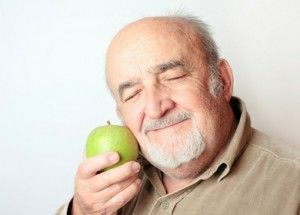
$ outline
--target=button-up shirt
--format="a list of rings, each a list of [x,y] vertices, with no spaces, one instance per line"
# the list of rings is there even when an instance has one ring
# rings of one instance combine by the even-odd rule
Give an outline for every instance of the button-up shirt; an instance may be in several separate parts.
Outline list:
[[[143,167],[142,180],[143,187],[137,196],[117,212],[121,215],[165,215],[169,214],[178,215],[290,215],[300,215],[300,163],[299,148],[288,145],[284,142],[278,142],[271,139],[264,134],[251,127],[250,119],[244,103],[239,98],[232,98],[231,103],[237,122],[237,126],[230,140],[223,151],[213,162],[210,167],[185,187],[172,193],[167,193],[162,182],[162,173],[156,168],[143,159],[140,161]],[[66,205],[59,210],[57,214],[64,215],[67,213],[68,205]]]
[[[167,193],[162,182],[162,173],[157,169],[148,163],[143,164],[144,175],[143,176],[143,188],[136,198],[135,198],[119,211],[119,214],[126,215],[164,215],[168,214],[181,215],[272,215],[280,214],[281,215],[300,214],[300,168],[299,149],[288,146],[283,142],[275,143],[266,135],[252,128],[250,124],[250,119],[247,113],[245,105],[240,99],[233,98],[231,104],[236,116],[238,123],[237,127],[228,144],[223,152],[210,166],[206,171],[193,180],[193,182],[184,188],[172,193]]]

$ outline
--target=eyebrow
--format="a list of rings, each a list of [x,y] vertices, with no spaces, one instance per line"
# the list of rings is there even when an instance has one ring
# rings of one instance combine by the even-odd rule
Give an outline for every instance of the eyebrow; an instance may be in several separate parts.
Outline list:
[[[183,64],[182,60],[170,60],[169,62],[163,63],[158,65],[154,67],[154,72],[152,73],[161,73],[173,68],[181,66],[183,67],[184,66],[184,62]]]
[[[149,71],[148,72],[155,74],[159,74],[171,69],[181,66],[183,67],[184,65],[185,64],[181,61],[183,60],[171,60],[165,63],[159,64],[155,66]],[[119,85],[118,90],[119,97],[120,97],[122,101],[123,98],[123,94],[125,90],[132,87],[138,83],[138,81],[129,80],[129,81],[124,82]]]
[[[121,99],[122,101],[123,94],[125,90],[132,87],[138,83],[137,81],[136,81],[131,80],[127,81],[123,83],[120,84],[118,88],[118,92],[119,96]]]

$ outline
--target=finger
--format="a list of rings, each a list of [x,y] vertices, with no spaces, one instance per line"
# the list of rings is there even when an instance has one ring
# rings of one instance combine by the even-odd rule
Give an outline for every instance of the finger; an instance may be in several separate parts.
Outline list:
[[[128,179],[129,178],[137,174],[140,170],[140,164],[134,161],[130,161],[120,166],[101,173],[92,178],[91,177],[90,183],[91,187],[91,191],[97,192],[107,188],[114,184],[116,184]]]
[[[108,152],[100,155],[97,155],[95,156],[84,160],[80,165],[77,172],[78,176],[79,177],[83,179],[87,179],[97,174],[97,172],[118,162],[119,158],[119,157],[118,153],[114,152]]]
[[[93,193],[93,198],[99,200],[99,202],[103,202],[103,204],[110,200],[112,198],[119,193],[128,187],[138,179],[138,175],[134,175],[126,180],[112,185],[105,189],[99,192]]]
[[[112,211],[116,211],[130,201],[133,197],[137,195],[141,188],[141,181],[140,179],[136,179],[133,183],[123,190],[117,194],[112,198],[105,204],[105,207],[110,209]]]

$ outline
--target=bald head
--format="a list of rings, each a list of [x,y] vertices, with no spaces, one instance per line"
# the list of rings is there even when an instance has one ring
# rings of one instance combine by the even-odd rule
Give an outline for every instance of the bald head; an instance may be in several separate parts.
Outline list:
[[[159,46],[178,51],[178,49],[186,49],[202,58],[204,63],[207,65],[213,84],[218,82],[217,66],[218,58],[218,52],[215,43],[211,37],[206,24],[194,17],[169,16],[167,17],[149,17],[141,19],[129,24],[119,31],[117,35],[113,39],[107,51],[106,62],[106,75],[108,86],[112,91],[112,85],[111,81],[114,75],[114,70],[119,69],[119,64],[124,62],[135,64],[140,60],[143,60],[140,57],[142,53],[157,51],[152,48],[155,46]],[[167,44],[170,40],[175,42],[172,47]],[[156,57],[157,62],[159,62],[159,56]],[[216,87],[214,85],[212,92],[214,92]]]
[[[151,36],[156,35],[156,39],[160,40],[159,34],[164,35],[167,33],[170,36],[185,36],[187,40],[189,36],[190,38],[197,37],[197,33],[193,26],[183,19],[172,17],[148,17],[136,21],[126,26],[118,32],[118,33],[113,39],[108,50],[108,54],[117,45],[124,42],[128,39],[135,41],[145,40]]]

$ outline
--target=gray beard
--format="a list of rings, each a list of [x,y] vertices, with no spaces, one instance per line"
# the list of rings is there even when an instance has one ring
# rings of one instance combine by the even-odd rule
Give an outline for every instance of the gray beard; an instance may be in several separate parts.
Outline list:
[[[176,135],[166,137],[162,143],[151,143],[149,139],[144,135],[143,146],[144,146],[142,150],[144,155],[147,160],[155,166],[159,168],[168,169],[173,169],[178,167],[182,164],[186,163],[200,156],[203,151],[205,147],[205,143],[199,129],[193,124],[192,130],[187,133],[180,136],[175,134]]]

